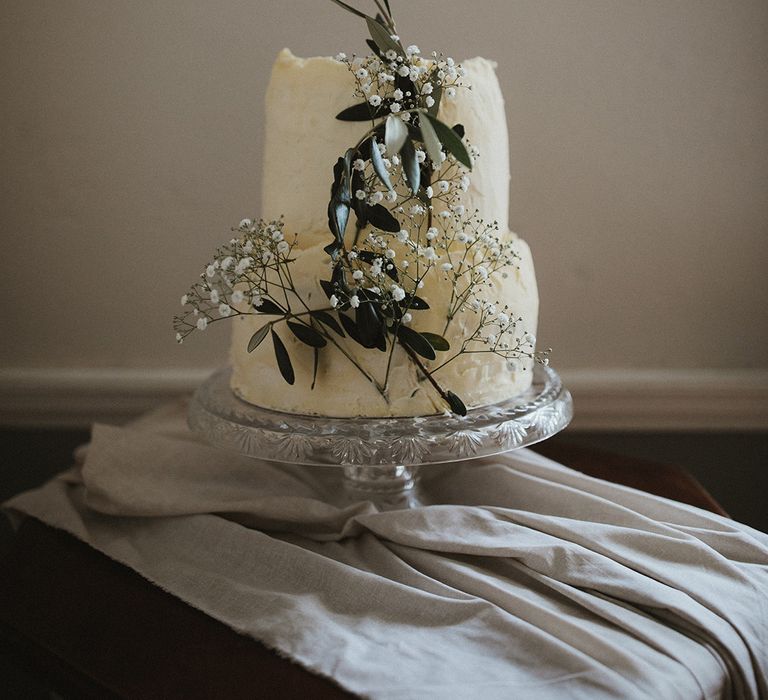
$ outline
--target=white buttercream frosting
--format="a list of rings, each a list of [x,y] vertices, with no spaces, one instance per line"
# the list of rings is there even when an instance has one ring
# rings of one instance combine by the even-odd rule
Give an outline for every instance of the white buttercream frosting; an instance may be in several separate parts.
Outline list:
[[[262,205],[265,218],[284,217],[286,233],[299,233],[292,275],[298,291],[313,309],[328,307],[318,280],[329,278],[329,257],[322,249],[331,239],[326,214],[334,161],[360,137],[361,124],[338,121],[333,116],[353,102],[354,81],[346,66],[330,58],[296,58],[285,48],[276,60],[266,98],[266,133]],[[244,316],[235,319],[231,355],[233,369],[232,388],[242,399],[261,406],[289,412],[335,416],[393,416],[426,415],[447,410],[444,402],[399,346],[394,353],[386,399],[335,346],[329,345],[320,352],[316,385],[312,391],[313,351],[286,332],[279,332],[293,361],[296,378],[292,387],[284,381],[277,368],[271,343],[262,343],[252,354],[246,351],[249,338],[264,322],[262,317]],[[523,318],[520,327],[535,335],[539,301],[529,247],[507,229],[509,171],[507,134],[503,100],[491,60],[476,58],[463,62],[470,90],[460,90],[454,100],[442,100],[439,116],[446,124],[463,123],[468,141],[481,153],[471,174],[471,185],[461,199],[468,212],[477,209],[485,220],[498,222],[502,239],[513,240],[518,259],[507,275],[493,274],[493,300],[509,307],[510,314]],[[531,383],[532,361],[527,358],[513,371],[503,358],[490,353],[464,354],[434,374],[441,385],[457,394],[470,407],[506,399],[526,389]],[[419,295],[429,303],[429,310],[415,312],[414,325],[418,330],[443,334],[452,288],[444,275],[428,275]],[[388,354],[364,349],[349,339],[338,339],[340,346],[374,377],[384,377]],[[459,347],[475,319],[470,312],[457,314],[444,334],[452,347]]]

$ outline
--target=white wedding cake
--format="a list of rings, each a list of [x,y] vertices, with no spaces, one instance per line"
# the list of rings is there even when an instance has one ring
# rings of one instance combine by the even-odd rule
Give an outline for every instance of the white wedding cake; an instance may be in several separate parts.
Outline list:
[[[489,274],[480,299],[467,297],[461,311],[448,318],[455,305],[455,287],[446,270],[455,251],[473,250],[461,235],[453,238],[440,257],[429,248],[426,221],[418,232],[420,248],[437,259],[430,274],[425,276],[417,294],[429,307],[409,314],[418,330],[440,334],[454,350],[464,347],[468,350],[435,371],[434,380],[460,397],[468,408],[505,400],[527,389],[532,381],[533,355],[538,309],[538,297],[531,255],[527,244],[508,229],[509,162],[504,102],[494,70],[496,64],[480,57],[462,62],[465,83],[471,87],[443,97],[436,117],[447,125],[461,124],[476,157],[469,178],[461,179],[460,204],[453,204],[452,215],[477,211],[485,222],[498,224],[494,236],[515,256],[512,265],[489,273],[477,263],[471,274]],[[298,234],[291,254],[293,283],[311,309],[329,308],[319,282],[330,277],[328,203],[333,164],[370,124],[336,120],[334,116],[352,103],[356,77],[349,64],[333,58],[298,58],[285,48],[274,65],[266,99],[266,125],[262,185],[262,211],[269,216],[283,216],[286,237]],[[234,318],[231,351],[233,391],[245,401],[267,408],[293,413],[343,417],[362,416],[415,416],[445,412],[447,403],[404,347],[393,347],[392,353],[366,349],[347,336],[338,336],[317,354],[292,333],[280,333],[296,379],[290,385],[278,369],[272,344],[265,341],[249,352],[249,342],[266,319],[260,314]],[[510,326],[509,332],[526,351],[515,359],[495,353],[472,351],[471,340],[478,314],[489,309]],[[402,258],[402,245],[392,236],[387,252],[395,263]],[[489,348],[500,340],[486,329],[482,342]],[[440,353],[435,360],[422,360],[427,369],[436,369],[444,361]],[[384,151],[390,168],[398,159]]]

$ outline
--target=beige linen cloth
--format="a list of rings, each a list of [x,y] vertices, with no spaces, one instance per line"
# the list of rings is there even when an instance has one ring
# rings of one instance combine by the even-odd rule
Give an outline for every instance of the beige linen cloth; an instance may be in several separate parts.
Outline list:
[[[752,698],[768,696],[768,535],[699,509],[584,476],[527,450],[427,471],[423,487],[436,505],[408,511],[378,512],[366,501],[339,508],[324,503],[333,476],[327,468],[301,468],[263,463],[208,447],[189,434],[184,422],[185,405],[175,403],[125,429],[97,425],[81,464],[39,489],[15,497],[5,507],[67,531],[195,607],[358,694],[374,698]]]

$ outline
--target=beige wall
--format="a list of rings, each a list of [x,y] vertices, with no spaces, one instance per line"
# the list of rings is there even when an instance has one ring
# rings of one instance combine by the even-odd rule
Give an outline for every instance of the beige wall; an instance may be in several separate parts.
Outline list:
[[[425,49],[446,48],[457,57],[482,54],[496,59],[507,102],[513,174],[511,220],[535,250],[542,299],[541,341],[556,348],[553,363],[562,368],[755,368],[768,366],[768,128],[768,4],[763,0],[573,0],[394,2],[403,36]],[[223,362],[229,337],[223,325],[179,349],[173,341],[170,320],[181,296],[215,245],[228,237],[228,227],[259,206],[262,97],[273,55],[285,44],[301,55],[361,50],[361,23],[323,0],[287,2],[228,1],[5,0],[0,11],[0,124],[3,333],[0,362],[5,367],[200,367]]]

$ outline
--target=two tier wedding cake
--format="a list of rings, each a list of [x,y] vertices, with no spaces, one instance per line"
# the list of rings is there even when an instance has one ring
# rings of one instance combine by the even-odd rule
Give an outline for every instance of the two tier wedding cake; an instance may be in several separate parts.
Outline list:
[[[299,59],[285,48],[275,62],[266,98],[266,137],[262,184],[262,207],[274,220],[244,219],[183,300],[187,313],[176,318],[177,340],[222,318],[234,319],[231,351],[233,392],[249,403],[286,412],[342,417],[427,415],[450,410],[456,413],[512,397],[529,388],[534,362],[547,360],[534,349],[539,298],[528,245],[508,229],[509,161],[504,103],[492,62],[478,57],[460,64],[438,53],[423,57],[417,46],[403,46],[389,17],[368,18],[370,56]]]

